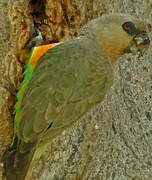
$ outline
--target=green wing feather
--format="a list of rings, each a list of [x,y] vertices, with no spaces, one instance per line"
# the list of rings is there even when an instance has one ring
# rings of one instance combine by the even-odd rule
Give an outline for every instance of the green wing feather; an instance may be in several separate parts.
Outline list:
[[[19,123],[19,114],[20,112],[22,99],[25,91],[28,85],[30,79],[32,75],[33,71],[35,67],[36,66],[31,66],[29,63],[29,62],[31,58],[34,53],[35,48],[32,48],[31,53],[30,53],[28,58],[25,63],[25,70],[23,74],[24,78],[22,82],[19,90],[17,94],[17,101],[15,105],[14,111],[13,113],[15,114],[14,123],[14,136],[13,141],[14,142],[15,137],[17,132],[17,128]],[[13,144],[12,142],[12,146]]]

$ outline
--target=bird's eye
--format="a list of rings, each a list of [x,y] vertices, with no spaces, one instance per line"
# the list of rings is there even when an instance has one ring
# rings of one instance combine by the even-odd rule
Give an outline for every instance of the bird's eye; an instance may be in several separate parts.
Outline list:
[[[131,27],[129,23],[125,23],[124,26],[125,30],[130,30]]]
[[[133,23],[131,22],[125,22],[122,26],[123,30],[125,30],[128,34],[132,35],[136,34],[137,30]]]

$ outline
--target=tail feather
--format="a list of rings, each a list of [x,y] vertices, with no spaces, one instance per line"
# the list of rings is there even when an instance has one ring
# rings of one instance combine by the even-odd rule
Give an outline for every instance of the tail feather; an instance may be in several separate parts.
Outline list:
[[[17,152],[14,162],[14,164],[16,175],[16,179],[14,180],[24,180],[27,174],[29,168],[32,161],[35,150],[30,151],[32,152],[27,152],[23,154],[21,153],[19,153]]]
[[[6,174],[6,180],[25,180],[27,173],[33,158],[35,151],[31,145],[31,148],[28,148],[28,151],[24,152],[20,150],[25,148],[23,148],[23,143],[21,142],[18,147],[17,150],[12,150],[6,153],[4,163]],[[28,143],[24,143],[24,147],[29,147],[30,145]],[[32,145],[34,145],[33,143]]]

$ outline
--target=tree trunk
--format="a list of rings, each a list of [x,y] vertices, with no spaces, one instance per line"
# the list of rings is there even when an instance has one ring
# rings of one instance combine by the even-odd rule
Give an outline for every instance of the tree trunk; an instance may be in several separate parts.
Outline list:
[[[28,175],[28,180],[47,180],[111,180],[152,180],[152,73],[151,52],[150,48],[148,52],[143,58],[133,57],[130,55],[123,56],[116,65],[115,70],[115,81],[113,86],[102,104],[94,109],[70,128],[63,132],[61,136],[57,137],[54,141],[49,144],[47,150],[39,160],[34,161]],[[13,135],[13,109],[16,98],[16,94],[22,80],[22,75],[25,59],[28,55],[23,53],[23,49],[28,41],[35,33],[35,27],[42,33],[43,39],[47,42],[57,40],[62,41],[79,36],[80,27],[89,21],[89,20],[110,12],[128,13],[134,16],[138,16],[144,19],[148,19],[152,22],[152,1],[126,0],[67,0],[0,0],[0,20],[1,24],[0,33],[0,106],[0,159],[5,151],[10,146]],[[0,180],[2,177],[2,162],[0,168]]]

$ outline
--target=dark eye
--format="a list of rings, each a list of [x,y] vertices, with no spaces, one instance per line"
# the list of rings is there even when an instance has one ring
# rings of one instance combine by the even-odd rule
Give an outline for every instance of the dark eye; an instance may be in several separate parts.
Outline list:
[[[137,33],[137,29],[136,28],[132,22],[125,22],[122,26],[123,30],[125,30],[128,34],[133,35]]]

